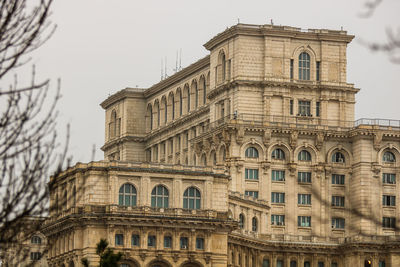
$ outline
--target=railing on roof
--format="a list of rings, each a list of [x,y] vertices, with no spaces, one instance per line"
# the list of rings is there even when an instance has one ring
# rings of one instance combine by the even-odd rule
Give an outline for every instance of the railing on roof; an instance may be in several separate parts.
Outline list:
[[[400,120],[378,119],[365,119],[365,118],[354,121],[330,120],[321,119],[321,118],[313,116],[303,116],[299,115],[295,116],[288,116],[268,115],[241,113],[243,114],[231,114],[208,124],[205,129],[206,132],[226,124],[237,124],[259,126],[275,126],[292,128],[307,129],[333,130],[340,131],[346,131],[357,128],[366,128],[388,130],[400,130]]]

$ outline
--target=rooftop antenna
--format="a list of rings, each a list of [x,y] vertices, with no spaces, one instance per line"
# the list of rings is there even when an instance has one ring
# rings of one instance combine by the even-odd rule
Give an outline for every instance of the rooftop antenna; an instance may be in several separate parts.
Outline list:
[[[165,55],[165,60],[164,65],[165,63],[165,69],[164,73],[165,77],[163,78],[167,78],[168,77],[167,72],[167,58]]]
[[[182,48],[180,48],[179,64],[179,71],[182,69],[181,65],[182,55]]]
[[[164,76],[163,71],[163,60],[161,57],[161,79],[162,81]]]
[[[178,49],[176,52],[176,65],[175,70],[174,68],[175,74],[178,70]]]
[[[273,19],[270,20],[271,24],[272,26],[273,24]]]
[[[341,31],[343,31],[343,26],[341,26]]]
[[[240,24],[240,19],[238,17],[237,21],[238,19],[238,24]]]

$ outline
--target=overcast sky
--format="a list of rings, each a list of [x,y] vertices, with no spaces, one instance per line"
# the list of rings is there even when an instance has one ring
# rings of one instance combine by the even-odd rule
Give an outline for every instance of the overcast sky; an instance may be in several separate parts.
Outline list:
[[[361,39],[368,41],[385,40],[385,28],[392,26],[394,28],[399,26],[400,0],[386,0],[380,5],[371,18],[365,19],[359,16],[364,10],[365,0],[351,0],[253,1],[247,0],[203,1],[151,1],[119,0],[115,1],[95,0],[57,0],[53,5],[52,21],[58,26],[53,37],[35,53],[33,59],[39,78],[52,78],[52,88],[56,89],[56,79],[61,77],[63,97],[59,105],[60,114],[58,124],[60,134],[64,132],[66,123],[71,123],[70,153],[75,161],[87,162],[91,160],[92,146],[96,146],[96,160],[104,159],[100,148],[104,142],[104,112],[99,104],[110,95],[126,87],[148,87],[160,80],[160,58],[168,57],[168,74],[172,75],[175,64],[176,51],[182,48],[182,68],[209,54],[202,45],[215,35],[238,22],[253,24],[267,24],[272,18],[275,25],[286,25],[304,28],[325,28],[338,30],[342,27],[357,38],[348,46],[347,68],[348,72],[347,81],[361,89],[356,98],[356,118],[381,118],[400,119],[400,65],[392,64],[385,54],[371,52],[360,43]]]

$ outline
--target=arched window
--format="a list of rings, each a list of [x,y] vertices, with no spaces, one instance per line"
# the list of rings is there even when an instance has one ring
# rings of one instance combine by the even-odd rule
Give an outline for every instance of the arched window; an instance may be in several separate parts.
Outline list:
[[[171,100],[172,98],[171,103],[172,106],[171,115],[173,121],[175,118],[175,100],[173,94],[171,97]]]
[[[32,236],[31,241],[32,244],[41,244],[42,241],[40,237],[35,235],[36,236]]]
[[[245,223],[245,216],[241,213],[239,216],[239,225],[240,229],[244,229]]]
[[[259,157],[258,150],[254,147],[248,147],[245,152],[245,157],[250,158],[257,158]]]
[[[168,117],[168,109],[167,102],[165,99],[164,104],[164,123],[167,123]]]
[[[168,208],[169,204],[169,193],[167,188],[161,185],[159,185],[153,188],[151,195],[151,206],[153,207],[164,208]]]
[[[117,117],[116,112],[114,109],[111,114],[111,117],[109,125],[109,138],[111,139],[116,137],[116,127]]]
[[[345,158],[343,154],[340,152],[335,152],[332,156],[332,162],[337,163],[343,163],[345,162]]]
[[[155,106],[157,114],[157,127],[161,126],[160,125],[160,120],[161,122],[160,117],[160,106],[158,100],[155,104]]]
[[[190,95],[190,90],[188,85],[186,85],[184,89],[184,94],[186,97],[186,110],[188,114],[190,111],[191,100]]]
[[[193,187],[190,187],[186,189],[183,196],[183,208],[186,209],[200,209],[201,207],[201,197],[200,192],[197,188]]]
[[[258,228],[258,222],[256,217],[253,217],[252,220],[252,230],[253,232],[257,232]]]
[[[183,98],[181,90],[179,89],[178,93],[179,95],[179,115],[182,116],[183,112]]]
[[[124,206],[136,206],[137,196],[137,192],[135,187],[131,184],[126,183],[121,186],[119,190],[119,205]]]
[[[203,79],[203,104],[206,104],[206,93],[207,95],[206,86],[206,81],[207,80]]]
[[[73,186],[73,197],[72,195],[73,199],[73,206],[77,205],[76,204],[76,186]]]
[[[147,116],[146,116],[148,121],[147,122],[147,126],[149,131],[153,130],[153,112],[151,104],[149,104],[147,110]]]
[[[199,103],[199,91],[197,85],[197,81],[195,81],[197,80],[193,81],[192,85],[193,91],[194,89],[195,99],[195,108],[197,108]]]
[[[274,150],[273,149],[272,156],[271,154],[272,159],[276,159],[283,160],[285,159],[285,154],[283,150],[279,148],[278,148]]]
[[[298,155],[298,160],[301,161],[311,161],[311,154],[306,150],[302,150]]]
[[[304,52],[302,52],[299,56],[299,80],[310,80],[310,57],[308,53]]]
[[[388,151],[384,152],[382,160],[384,161],[382,162],[387,162],[391,163],[396,162],[396,160],[395,156],[392,152]]]
[[[211,155],[211,160],[212,160],[214,167],[217,163],[217,160],[215,151],[212,151],[210,157]]]

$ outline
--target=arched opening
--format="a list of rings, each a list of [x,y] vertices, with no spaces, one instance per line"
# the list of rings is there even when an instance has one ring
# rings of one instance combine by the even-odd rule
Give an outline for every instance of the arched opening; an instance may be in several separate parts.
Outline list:
[[[175,100],[178,107],[179,112],[179,116],[182,116],[183,114],[183,98],[181,88],[178,88],[176,94],[176,98]]]
[[[385,151],[382,158],[383,162],[388,163],[392,163],[396,162],[396,158],[394,154],[395,153],[393,153],[389,151]]]
[[[183,94],[183,100],[185,108],[185,112],[188,113],[190,112],[191,104],[190,98],[190,94],[189,85],[187,84],[185,84]]]
[[[244,229],[245,225],[245,218],[244,214],[241,213],[239,216],[239,227],[240,229]]]
[[[173,121],[175,118],[175,105],[174,96],[172,92],[171,92],[168,97],[168,106],[167,104],[168,110],[168,116],[167,121]]]
[[[168,117],[168,112],[167,101],[165,96],[163,96],[161,100],[161,102],[160,113],[162,118],[161,121],[161,125],[165,125],[167,123]]]
[[[282,149],[278,148],[274,150],[273,151],[271,155],[271,157],[272,159],[283,160],[285,159],[285,153]]]
[[[334,154],[333,152],[332,158],[332,162],[337,163],[345,163],[345,159],[344,155],[340,152],[335,152]]]
[[[197,188],[193,187],[190,187],[186,189],[183,196],[183,208],[186,209],[200,209],[201,207],[201,196],[200,192]]]
[[[191,86],[191,97],[192,95],[194,99],[193,100],[195,101],[192,101],[192,105],[191,109],[193,109],[193,110],[197,108],[199,104],[199,92],[196,80],[193,80]]]
[[[154,187],[151,194],[151,206],[153,207],[164,208],[168,208],[169,204],[169,193],[168,189],[164,186],[162,185],[157,185],[159,186]]]
[[[126,183],[121,186],[119,192],[119,205],[122,206],[132,206],[132,207],[136,206],[137,197],[137,193],[136,189],[132,184]]]
[[[258,150],[254,147],[248,147],[245,152],[245,157],[248,158],[258,158],[259,156]]]
[[[150,131],[153,130],[153,113],[152,106],[150,103],[147,107],[146,116],[146,129],[148,133]]]
[[[109,138],[112,139],[116,137],[117,135],[117,115],[115,110],[113,110],[111,114],[111,116],[109,126]]]
[[[158,260],[154,260],[156,261],[153,261],[147,266],[152,267],[171,267],[171,265],[164,261]]]
[[[310,152],[309,152],[306,150],[301,150],[298,155],[298,160],[301,161],[311,161],[311,156]]]
[[[223,50],[222,49],[219,53],[218,59],[217,72],[217,84],[221,83],[221,82],[225,81],[226,77],[226,58],[225,54]]]
[[[184,263],[180,266],[183,267],[200,267],[204,266],[196,262],[186,262],[188,263]]]
[[[156,127],[159,127],[160,125],[161,120],[160,115],[161,114],[159,102],[157,99],[154,105],[155,119],[155,123]]]
[[[198,87],[199,97],[199,102],[202,101],[200,102],[204,105],[206,101],[206,80],[203,74],[200,78]]]
[[[310,56],[308,53],[304,52],[302,52],[299,56],[299,62],[298,60],[299,66],[299,75],[298,79],[301,80],[310,80]]]

